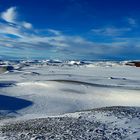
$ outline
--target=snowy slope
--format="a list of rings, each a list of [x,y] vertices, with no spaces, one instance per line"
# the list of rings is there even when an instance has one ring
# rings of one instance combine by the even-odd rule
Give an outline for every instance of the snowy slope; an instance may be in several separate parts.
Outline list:
[[[124,107],[111,107],[109,108],[103,108],[80,112],[69,114],[68,114],[61,116],[50,117],[28,120],[24,118],[20,118],[19,120],[13,120],[6,123],[1,127],[1,138],[17,140],[46,140],[44,139],[51,140],[76,140],[74,139],[81,140],[87,140],[85,139],[92,140],[136,140],[140,139],[140,108]]]
[[[73,61],[67,61],[63,62],[58,60],[49,60],[39,61],[12,61],[1,62],[1,66],[11,66],[15,69],[9,70],[6,72],[0,74],[0,113],[1,125],[5,119],[13,117],[19,118],[24,117],[30,119],[41,117],[63,115],[61,114],[76,112],[80,110],[86,110],[103,107],[110,106],[134,106],[140,107],[140,75],[139,73],[140,69],[135,67],[127,66],[124,63],[126,62],[109,62]],[[94,114],[97,122],[98,114]],[[108,119],[109,116],[103,118],[102,121]],[[115,120],[114,123],[117,122],[120,120]],[[107,115],[101,113],[105,116]]]
[[[132,67],[118,64],[118,63],[105,62],[104,64],[100,62],[93,63],[94,67],[87,67],[92,64],[86,65],[88,64],[78,66],[74,65],[70,66],[66,64],[55,62],[56,66],[54,63],[46,64],[46,61],[42,63],[31,63],[24,61],[28,64],[24,65],[21,63],[14,64],[15,67],[21,65],[22,67],[11,72],[2,74],[0,76],[0,90],[1,96],[9,99],[10,98],[16,102],[20,99],[25,102],[25,105],[20,105],[20,109],[15,107],[8,112],[13,112],[19,115],[36,114],[56,115],[65,113],[74,112],[79,110],[88,109],[107,106],[116,106],[120,105],[127,106],[140,106],[140,96],[139,92],[140,88],[139,68]],[[113,64],[109,67],[108,64]],[[9,108],[7,106],[7,111]],[[100,66],[99,64],[103,64]]]

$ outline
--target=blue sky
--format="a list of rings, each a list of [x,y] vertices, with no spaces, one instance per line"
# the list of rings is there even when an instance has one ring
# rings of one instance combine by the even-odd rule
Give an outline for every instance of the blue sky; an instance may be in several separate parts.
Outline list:
[[[139,0],[1,0],[0,3],[0,59],[5,58],[31,58],[35,59],[39,58],[46,59],[103,59],[140,59],[140,6],[139,8],[140,2]]]

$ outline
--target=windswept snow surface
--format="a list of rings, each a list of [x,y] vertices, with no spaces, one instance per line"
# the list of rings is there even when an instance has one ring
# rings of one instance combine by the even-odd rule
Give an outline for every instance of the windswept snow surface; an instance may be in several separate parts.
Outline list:
[[[63,62],[58,60],[45,60],[41,61],[35,60],[37,61],[1,61],[1,67],[10,66],[14,68],[5,72],[0,74],[0,112],[1,118],[14,117],[18,118],[22,117],[26,117],[30,119],[34,118],[50,116],[63,115],[61,114],[76,112],[82,110],[86,110],[103,107],[110,106],[135,106],[140,107],[140,68],[133,67],[125,65],[125,62],[111,62],[107,61],[103,62],[82,61],[67,61]]]

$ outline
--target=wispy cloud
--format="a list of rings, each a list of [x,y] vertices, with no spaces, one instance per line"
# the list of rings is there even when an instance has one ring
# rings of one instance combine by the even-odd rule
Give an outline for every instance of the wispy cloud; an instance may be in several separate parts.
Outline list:
[[[91,31],[96,34],[98,35],[109,36],[119,36],[127,32],[131,31],[131,28],[122,28],[110,27],[106,27],[104,28],[92,29]]]
[[[90,41],[78,35],[79,36],[73,35],[67,35],[60,31],[53,29],[37,29],[30,23],[24,20],[20,20],[20,15],[18,12],[16,7],[12,7],[1,13],[1,19],[5,20],[5,22],[1,22],[0,25],[0,48],[7,48],[5,52],[9,52],[18,49],[23,51],[19,51],[21,52],[25,52],[22,50],[27,50],[31,49],[33,51],[30,51],[29,55],[34,54],[44,53],[48,54],[48,53],[52,54],[56,53],[58,57],[59,56],[63,56],[66,58],[71,56],[69,55],[76,56],[90,56],[93,58],[95,58],[99,56],[114,56],[119,54],[126,55],[131,54],[130,48],[132,48],[133,46],[134,53],[140,53],[140,39],[128,38],[120,37],[125,33],[129,33],[132,29],[128,27],[124,28],[110,27],[91,29],[92,33],[95,35],[106,36],[111,37],[114,39],[110,42],[99,42],[93,41],[95,40]]]
[[[9,8],[5,11],[1,13],[1,18],[5,21],[9,23],[10,26],[12,22],[14,24],[20,26],[21,26],[25,28],[30,29],[32,28],[32,24],[28,22],[24,21],[19,21],[18,16],[19,18],[19,15],[17,11],[17,8],[15,7],[11,7]]]
[[[48,33],[49,32],[55,35],[61,35],[61,32],[57,30],[52,29],[48,29]]]
[[[137,24],[136,20],[134,18],[128,17],[130,18],[127,18],[128,23],[132,26],[136,26]]]

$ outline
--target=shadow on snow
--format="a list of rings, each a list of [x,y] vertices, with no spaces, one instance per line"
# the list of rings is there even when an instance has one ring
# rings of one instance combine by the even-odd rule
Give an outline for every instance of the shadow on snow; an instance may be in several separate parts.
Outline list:
[[[0,88],[9,87],[14,86],[15,82],[11,81],[12,82],[6,81],[2,81],[4,82],[0,82]]]
[[[7,96],[3,95],[0,95],[0,110],[4,110],[15,111],[22,109],[29,106],[33,104],[31,101],[29,101],[22,99],[14,97]]]

